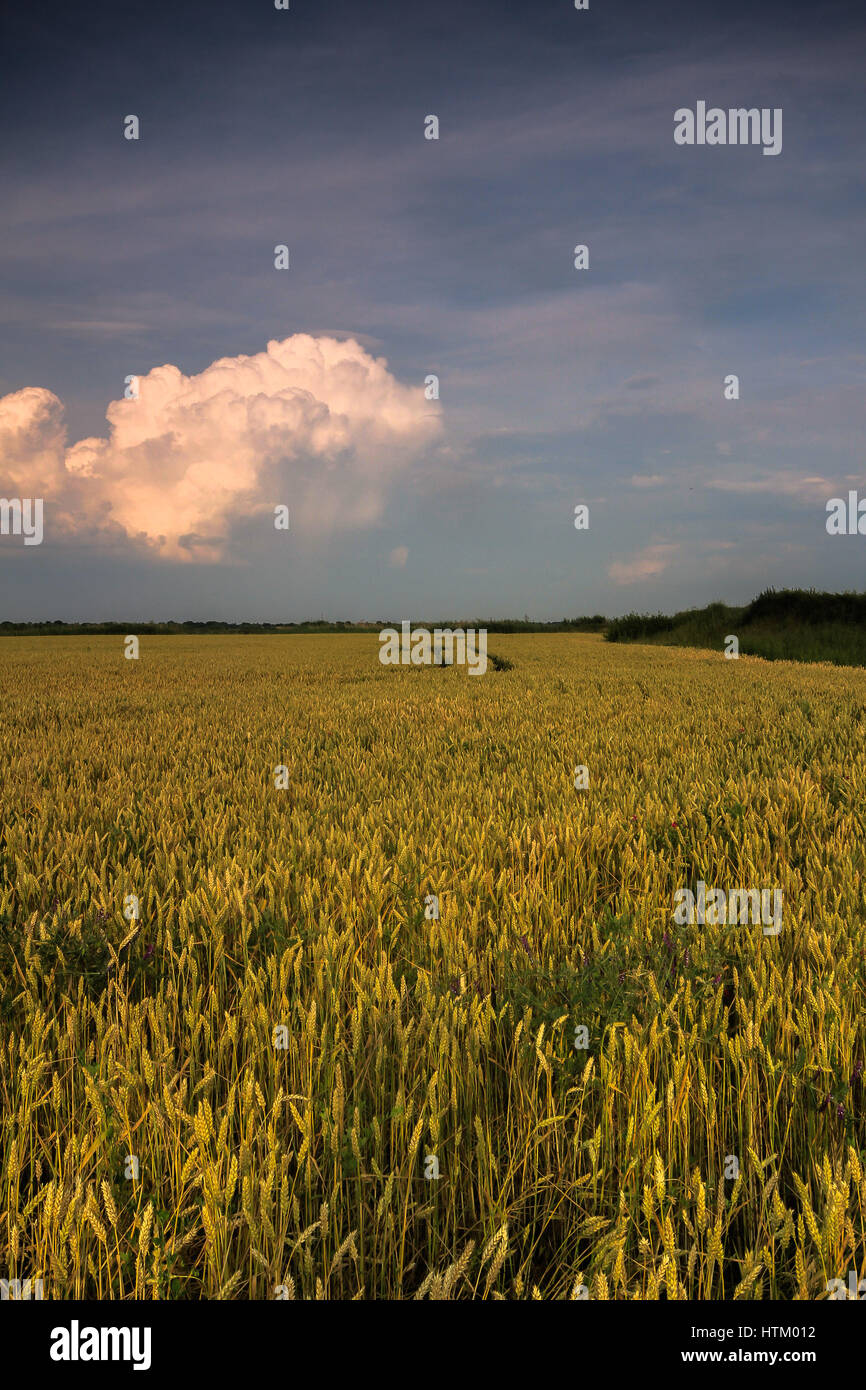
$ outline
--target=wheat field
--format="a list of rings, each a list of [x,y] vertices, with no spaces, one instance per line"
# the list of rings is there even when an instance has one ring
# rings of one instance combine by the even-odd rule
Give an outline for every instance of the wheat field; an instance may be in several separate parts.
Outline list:
[[[820,1299],[831,1279],[866,1274],[863,1081],[866,672],[663,648],[611,646],[595,635],[490,636],[490,649],[513,665],[473,679],[462,669],[381,667],[376,636],[142,637],[140,659],[125,660],[121,637],[5,639],[0,669],[3,818],[0,845],[0,1273],[43,1281],[46,1299]],[[754,925],[675,925],[674,895],[697,884],[782,890],[783,928],[775,938]],[[575,789],[575,766],[587,767],[589,787]]]

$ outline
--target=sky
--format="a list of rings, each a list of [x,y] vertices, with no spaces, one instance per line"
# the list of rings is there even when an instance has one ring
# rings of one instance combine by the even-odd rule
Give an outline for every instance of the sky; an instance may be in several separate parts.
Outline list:
[[[43,500],[42,543],[0,533],[0,620],[391,620],[670,611],[714,601],[743,603],[768,586],[866,590],[866,538],[827,534],[827,502],[859,487],[865,497],[866,12],[858,4],[595,0],[579,12],[570,1],[393,3],[314,0],[156,3],[145,6],[41,4],[3,13],[0,44],[0,498]],[[676,144],[675,112],[696,106],[782,110],[782,146]],[[576,505],[589,507],[587,529],[574,528]],[[575,246],[588,247],[588,267],[575,269]],[[288,529],[275,527],[276,507],[288,508]]]

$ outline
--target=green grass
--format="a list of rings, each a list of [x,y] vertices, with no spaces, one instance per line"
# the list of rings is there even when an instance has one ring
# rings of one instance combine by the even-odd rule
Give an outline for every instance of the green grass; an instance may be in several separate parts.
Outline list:
[[[702,609],[687,610],[671,615],[630,615],[612,620],[605,635],[609,642],[637,642],[655,645],[707,648],[724,652],[726,638],[732,634],[738,638],[740,653],[770,660],[821,662],[847,666],[866,666],[866,595],[821,593],[801,590],[767,591],[742,608],[715,602]]]

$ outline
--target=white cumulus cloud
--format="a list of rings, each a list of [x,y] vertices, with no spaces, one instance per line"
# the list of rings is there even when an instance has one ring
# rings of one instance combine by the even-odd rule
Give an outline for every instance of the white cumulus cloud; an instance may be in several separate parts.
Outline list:
[[[215,561],[239,552],[234,529],[258,516],[265,526],[277,503],[291,508],[292,530],[312,534],[372,525],[381,519],[391,487],[411,465],[413,456],[439,436],[440,423],[422,389],[398,383],[384,359],[373,357],[355,341],[300,334],[268,344],[264,352],[219,359],[196,375],[186,376],[174,365],[159,366],[138,378],[138,399],[113,401],[107,408],[108,436],[83,439],[67,448],[62,402],[49,390],[31,387],[0,399],[0,464],[6,493],[45,498],[46,535],[88,537],[92,542],[132,541],[162,558]]]

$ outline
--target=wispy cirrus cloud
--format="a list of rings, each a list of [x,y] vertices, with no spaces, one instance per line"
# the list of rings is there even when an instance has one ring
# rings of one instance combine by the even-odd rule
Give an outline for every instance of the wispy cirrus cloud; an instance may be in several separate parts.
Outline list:
[[[630,482],[633,487],[640,489],[656,488],[665,485],[668,480],[664,475],[656,474],[649,474],[645,475],[635,474],[630,477]]]
[[[634,583],[660,574],[671,566],[680,549],[680,544],[673,542],[668,542],[651,545],[636,553],[631,560],[613,562],[608,568],[607,574],[615,583],[623,585]]]
[[[809,502],[828,497],[839,484],[820,475],[805,476],[791,470],[781,469],[773,472],[764,471],[753,477],[741,472],[733,476],[708,478],[705,484],[707,488],[722,492],[744,494],[774,494],[791,498],[800,498]]]

